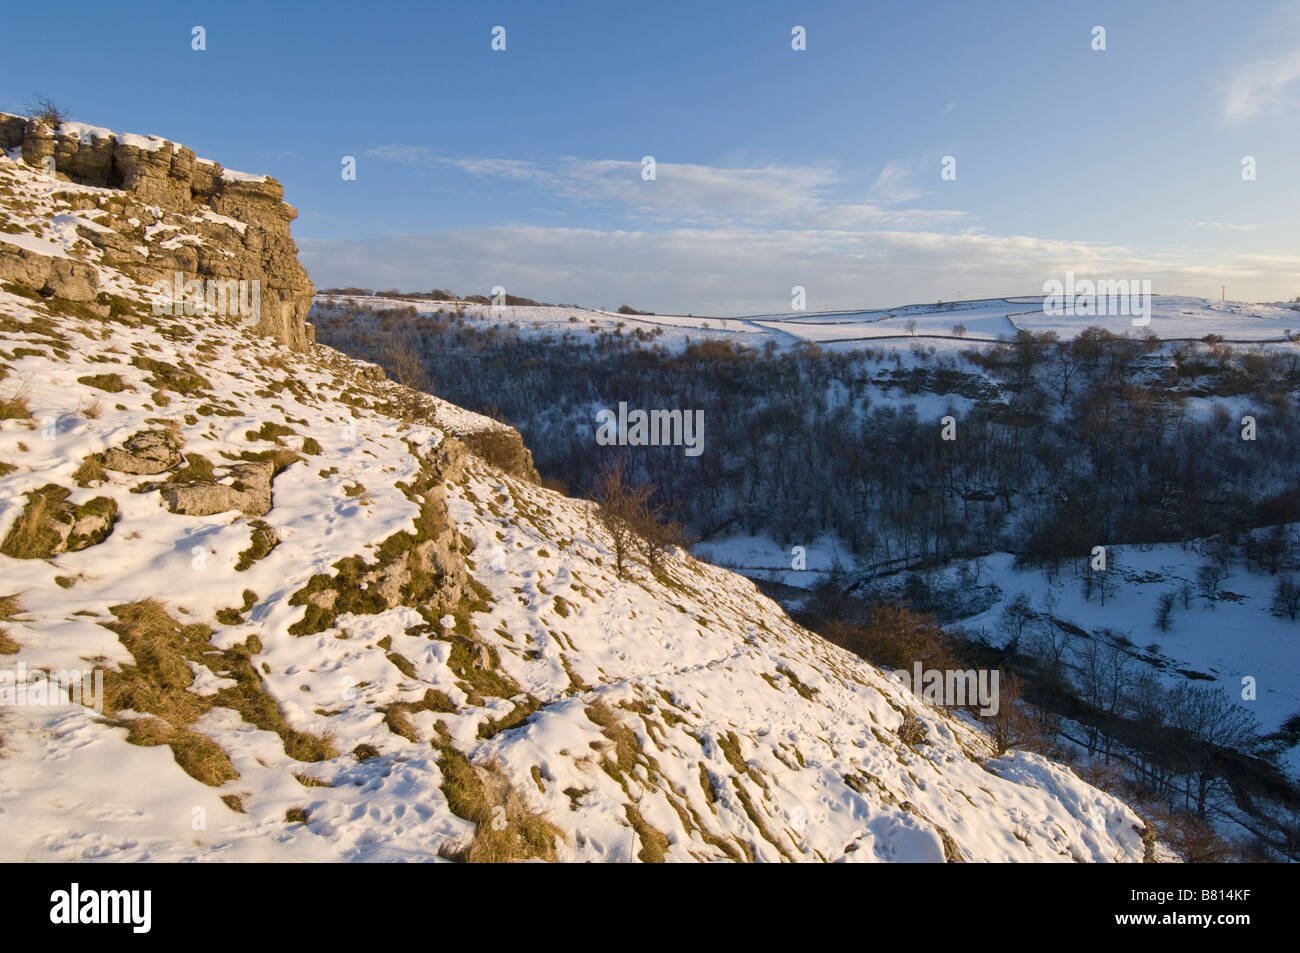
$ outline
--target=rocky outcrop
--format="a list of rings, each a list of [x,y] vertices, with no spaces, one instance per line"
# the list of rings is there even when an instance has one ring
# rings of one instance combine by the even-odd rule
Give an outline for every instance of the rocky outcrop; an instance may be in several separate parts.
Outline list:
[[[90,302],[95,300],[99,292],[98,274],[93,266],[70,259],[57,258],[5,242],[0,233],[0,281],[12,282],[37,292],[46,297],[55,296],[77,302]]]
[[[98,275],[93,267],[79,262],[63,259],[54,259],[45,277],[45,283],[40,290],[43,295],[56,296],[78,302],[88,302],[96,299],[99,289]]]
[[[121,448],[111,448],[102,454],[102,465],[108,469],[135,475],[151,475],[161,473],[178,465],[182,459],[175,436],[171,431],[156,430],[141,432],[128,439]]]
[[[504,427],[494,427],[460,434],[459,438],[470,452],[514,477],[540,485],[541,479],[534,465],[533,456],[516,429]]]
[[[161,138],[126,135],[77,123],[62,123],[56,130],[44,121],[0,113],[0,150],[21,149],[22,161],[31,167],[46,168],[51,157],[58,180],[122,191],[124,202],[108,208],[110,216],[99,228],[78,227],[78,235],[103,253],[102,263],[122,270],[148,285],[182,273],[185,279],[259,281],[260,317],[257,330],[297,349],[311,342],[311,330],[305,319],[311,303],[312,285],[299,260],[289,228],[298,211],[283,201],[283,187],[273,178],[232,172],[184,147]],[[93,273],[87,278],[86,267],[0,242],[0,279],[14,281],[36,290],[77,301],[91,300],[97,291]],[[196,236],[193,242],[174,238],[177,233]]]
[[[0,545],[0,553],[18,559],[47,559],[62,553],[79,551],[102,542],[111,532],[117,517],[117,503],[110,497],[97,497],[79,505],[69,502],[71,490],[54,484],[47,485],[28,494],[28,503]]]
[[[273,464],[265,461],[230,466],[226,477],[230,482],[202,482],[190,484],[169,484],[161,487],[161,496],[169,511],[178,514],[194,516],[207,516],[234,510],[238,510],[249,516],[261,516],[270,511],[272,504],[272,482],[275,471]]]
[[[290,598],[290,604],[307,606],[305,617],[288,628],[291,635],[310,635],[330,628],[339,614],[376,614],[397,606],[410,606],[437,618],[455,611],[472,588],[464,558],[464,542],[450,517],[445,500],[445,486],[464,477],[465,447],[453,438],[444,438],[438,447],[421,458],[422,468],[415,481],[402,489],[420,508],[413,533],[400,531],[377,546],[377,560],[372,563],[357,555],[336,563],[337,574],[318,574]]]

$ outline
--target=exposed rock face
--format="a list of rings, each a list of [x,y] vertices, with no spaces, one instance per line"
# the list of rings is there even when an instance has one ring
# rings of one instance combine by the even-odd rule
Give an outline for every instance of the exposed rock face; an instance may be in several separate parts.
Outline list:
[[[161,488],[162,497],[170,512],[192,516],[206,516],[238,509],[248,516],[261,516],[270,511],[272,504],[272,483],[274,468],[270,462],[255,462],[230,466],[227,477],[233,477],[232,482],[208,482],[186,485],[170,484]]]
[[[314,288],[299,261],[289,227],[298,211],[283,201],[283,188],[275,179],[225,171],[218,163],[197,158],[193,150],[159,138],[123,135],[67,122],[54,129],[43,121],[0,113],[0,150],[21,149],[24,163],[43,168],[52,157],[57,179],[122,191],[124,202],[110,204],[103,228],[78,227],[78,235],[103,253],[102,263],[122,270],[148,284],[182,273],[185,279],[260,282],[260,319],[257,330],[297,349],[311,342],[311,329],[305,320]],[[0,279],[18,282],[33,289],[77,301],[91,301],[98,290],[93,268],[4,243],[0,234]]]
[[[91,265],[69,259],[55,258],[5,242],[0,233],[0,281],[13,282],[47,296],[55,296],[77,302],[90,302],[96,299],[99,289],[98,273]]]
[[[541,479],[535,468],[532,454],[525,444],[521,435],[515,429],[503,427],[465,433],[459,437],[468,450],[512,476],[534,483],[540,483]]]
[[[445,483],[458,481],[464,474],[464,446],[455,440],[447,437],[426,460],[426,471],[417,486],[422,495],[419,538],[403,557],[384,563],[362,576],[363,586],[372,586],[388,607],[400,605],[426,605],[438,613],[449,612],[457,606],[466,591],[468,577],[461,550],[461,538],[451,521],[445,502]]]
[[[172,468],[181,462],[181,457],[175,436],[170,431],[142,431],[128,439],[121,448],[111,448],[103,453],[102,465],[108,469],[131,474],[148,475],[161,473]]]
[[[96,298],[99,288],[98,275],[93,267],[74,261],[56,258],[45,277],[45,285],[40,289],[43,294],[56,296],[79,302],[89,302]]]
[[[465,448],[459,441],[448,437],[422,459],[422,470],[412,485],[404,491],[421,509],[415,521],[416,534],[401,531],[379,545],[378,558],[373,564],[358,556],[335,565],[341,570],[337,575],[319,574],[289,600],[291,605],[307,605],[305,618],[288,629],[292,635],[308,635],[328,629],[340,613],[375,614],[400,605],[424,609],[440,616],[456,609],[471,588],[463,553],[464,542],[449,515],[445,497],[446,484],[460,480],[464,476]]]
[[[15,245],[7,244],[0,244],[0,280],[14,282],[25,287],[42,290],[46,283],[55,259]]]

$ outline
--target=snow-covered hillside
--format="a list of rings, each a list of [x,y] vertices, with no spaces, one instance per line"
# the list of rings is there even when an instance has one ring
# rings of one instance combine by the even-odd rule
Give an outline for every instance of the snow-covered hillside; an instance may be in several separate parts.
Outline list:
[[[889,309],[816,313],[800,312],[731,317],[626,314],[570,307],[508,305],[499,307],[470,302],[318,294],[316,306],[344,308],[358,304],[373,308],[414,306],[421,313],[458,313],[484,324],[510,324],[524,334],[586,334],[618,330],[625,334],[653,335],[655,342],[671,350],[679,350],[689,342],[712,338],[759,348],[770,342],[780,349],[807,342],[844,351],[867,347],[909,347],[919,336],[927,346],[943,350],[985,345],[1000,338],[1011,339],[1021,330],[1039,333],[1050,331],[1067,341],[1092,326],[1139,337],[1149,332],[1165,340],[1198,340],[1212,333],[1228,340],[1248,342],[1279,341],[1300,330],[1300,305],[1217,302],[1185,296],[1151,295],[1149,324],[1134,327],[1131,315],[1061,314],[1045,313],[1043,295],[912,305]]]
[[[1066,624],[1052,627],[1074,649],[1096,638],[1120,641],[1136,663],[1157,673],[1166,685],[1194,682],[1216,684],[1272,733],[1300,711],[1300,624],[1272,611],[1277,576],[1236,566],[1226,570],[1213,599],[1205,597],[1196,578],[1208,540],[1188,545],[1109,546],[1119,582],[1106,600],[1083,594],[1081,576],[1070,568],[1050,580],[1036,569],[1017,566],[1014,555],[998,552],[975,561],[958,559],[936,574],[936,584],[961,590],[961,571],[981,580],[982,590],[972,595],[970,611],[958,613],[951,626],[1004,647],[1009,635],[999,617],[1019,598],[1047,623],[1054,619]],[[800,591],[813,589],[837,569],[852,576],[855,563],[846,545],[829,534],[806,547],[801,559],[802,569],[791,569],[791,553],[768,536],[736,535],[698,544],[696,555],[760,581],[778,583],[793,591],[786,605],[801,603]],[[1176,596],[1168,627],[1162,630],[1156,622],[1160,598],[1168,593]],[[1300,749],[1288,748],[1282,756],[1290,774],[1300,770]],[[901,591],[906,573],[880,577],[879,586]],[[1250,698],[1242,699],[1243,682],[1248,677],[1256,688]]]
[[[466,453],[458,439],[501,425],[387,382],[375,370],[319,345],[297,352],[250,334],[235,317],[152,315],[148,287],[93,261],[105,299],[97,308],[0,285],[0,669],[33,691],[40,671],[103,670],[103,711],[24,704],[0,705],[0,857],[6,860],[394,860],[467,859],[830,861],[1139,861],[1151,853],[1144,822],[1126,805],[1036,754],[995,755],[984,733],[970,721],[926,705],[862,660],[800,628],[743,577],[673,552],[658,573],[639,565],[622,581],[584,503],[547,491]],[[0,157],[0,212],[41,241],[77,210],[20,161]],[[77,205],[113,192],[81,186]]]

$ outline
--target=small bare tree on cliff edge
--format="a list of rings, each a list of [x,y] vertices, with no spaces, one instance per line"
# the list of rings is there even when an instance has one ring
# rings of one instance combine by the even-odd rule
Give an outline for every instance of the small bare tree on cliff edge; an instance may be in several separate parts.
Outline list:
[[[24,108],[30,118],[40,120],[57,129],[60,124],[67,120],[67,113],[47,96],[37,96],[25,103]]]

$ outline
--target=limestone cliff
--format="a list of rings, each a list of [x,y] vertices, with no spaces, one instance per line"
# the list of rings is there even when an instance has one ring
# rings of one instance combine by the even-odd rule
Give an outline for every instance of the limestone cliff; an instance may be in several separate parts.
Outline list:
[[[0,113],[0,148],[30,166],[52,170],[56,182],[67,182],[120,192],[120,200],[103,201],[103,196],[82,195],[71,198],[85,209],[97,205],[105,213],[92,224],[75,222],[76,236],[89,244],[66,254],[11,237],[15,232],[0,233],[0,279],[73,300],[93,302],[100,289],[96,265],[115,268],[144,283],[172,280],[178,271],[186,279],[259,281],[260,301],[258,331],[294,348],[302,348],[313,339],[306,318],[314,288],[299,261],[289,227],[298,211],[283,201],[283,187],[271,176],[252,176],[224,169],[218,163],[197,157],[191,149],[160,138],[126,135],[79,123],[62,123],[56,128],[42,120]]]

